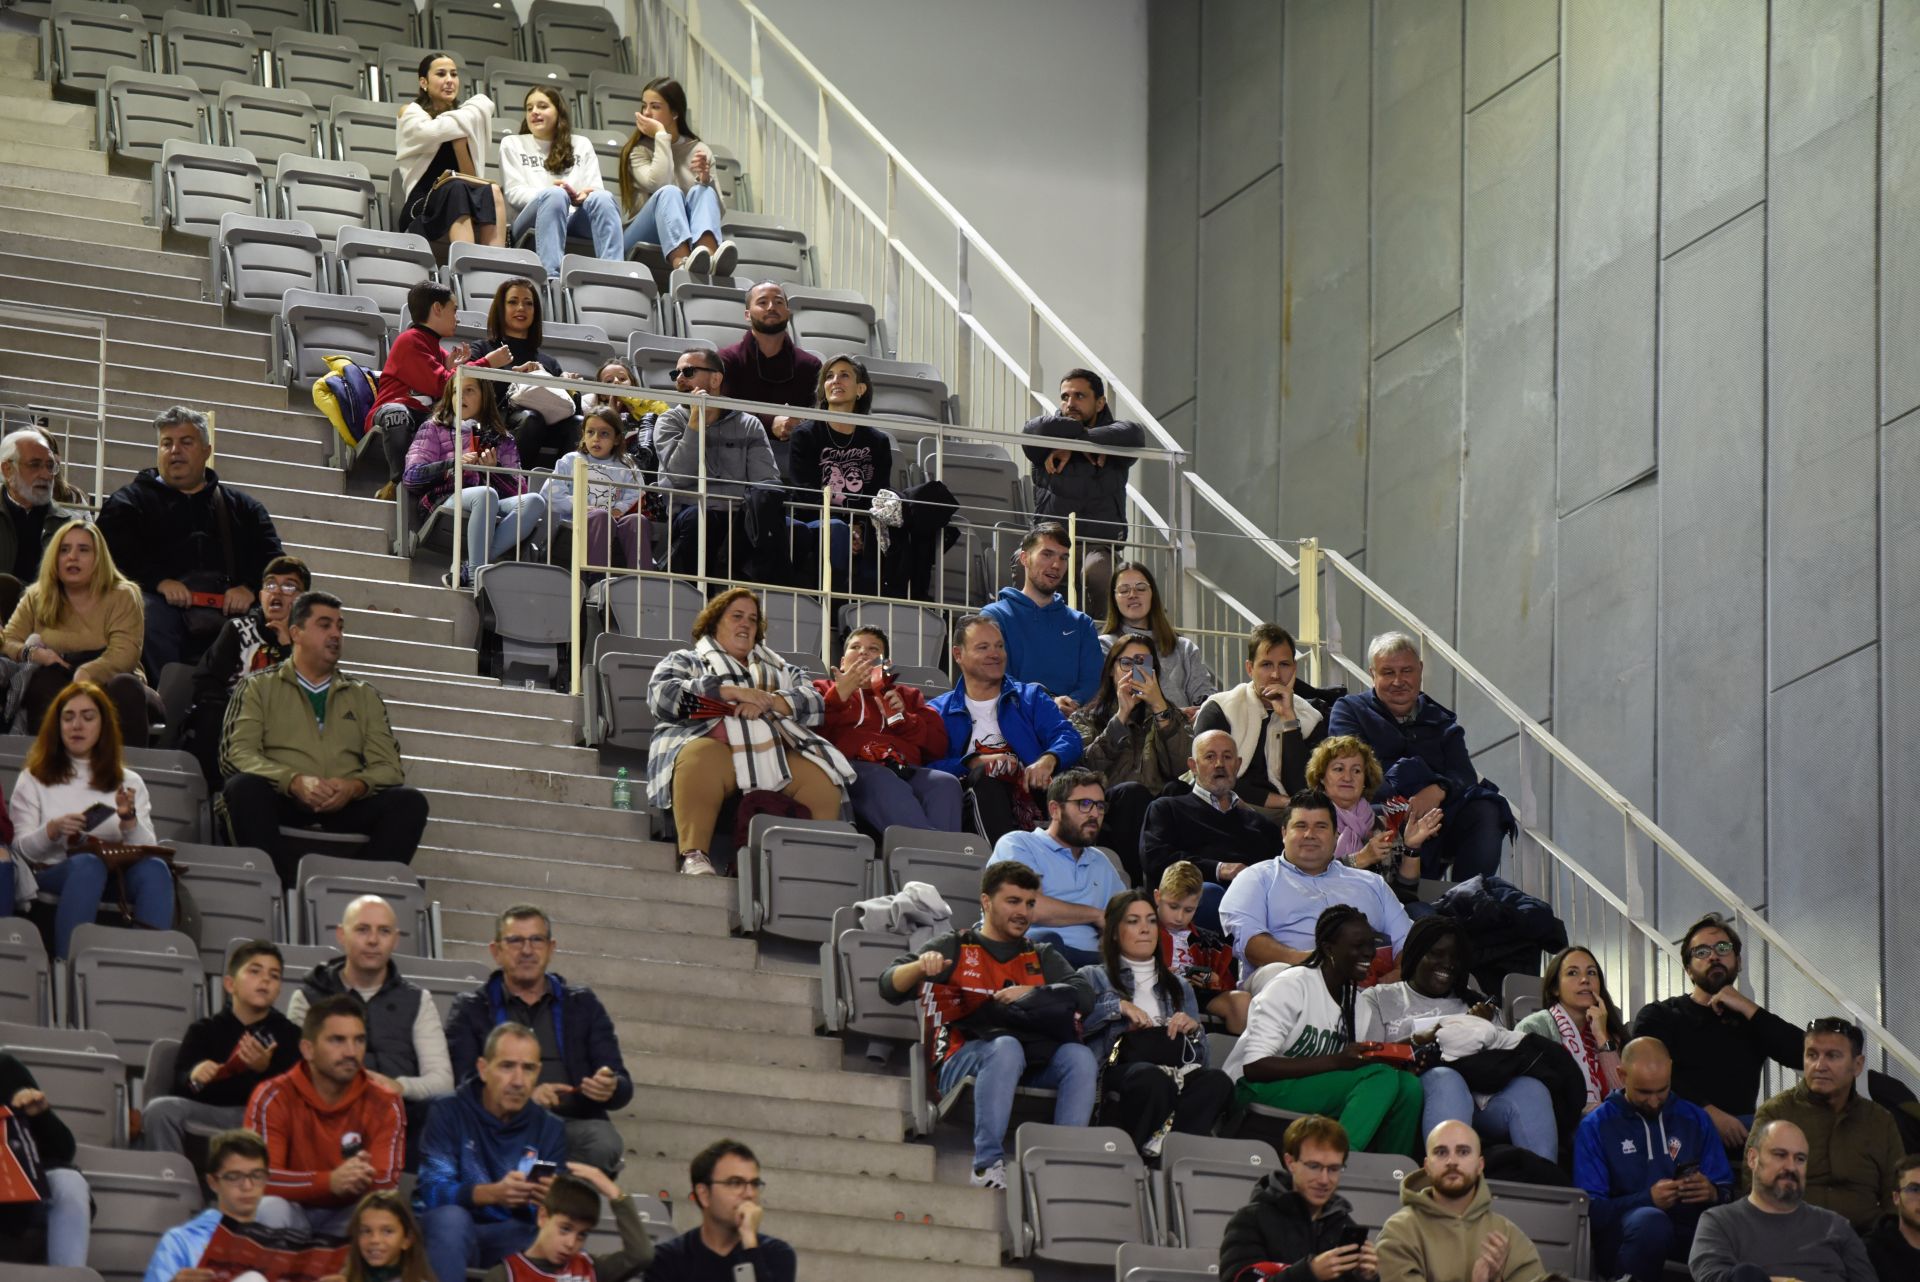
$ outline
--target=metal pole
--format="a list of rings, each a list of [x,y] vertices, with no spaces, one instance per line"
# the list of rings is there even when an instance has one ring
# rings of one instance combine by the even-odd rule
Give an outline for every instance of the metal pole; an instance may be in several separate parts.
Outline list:
[[[461,585],[463,515],[461,426],[459,408],[464,402],[465,389],[469,381],[464,364],[455,367],[454,422],[451,426],[452,436],[453,489],[449,501],[452,526],[452,541],[450,582],[457,590]],[[493,394],[491,388],[482,388],[486,394]]]
[[[688,423],[698,435],[696,488],[697,500],[696,539],[697,573],[703,596],[709,589],[707,574],[708,560],[708,478],[706,462],[706,404],[703,396],[692,408]],[[732,554],[730,526],[730,558]]]
[[[1069,545],[1073,550],[1069,560],[1069,571],[1066,577],[1066,594],[1068,608],[1078,609],[1077,577],[1075,559],[1082,555],[1077,534],[1077,512],[1069,511],[1067,521],[1067,529]]]
[[[97,389],[96,405],[95,482],[93,493],[95,502],[104,504],[105,498],[104,471],[107,436],[107,418],[105,386],[108,363],[107,330],[103,319],[99,335],[99,379]]]
[[[832,581],[833,567],[831,563],[832,490],[830,485],[823,485],[821,491],[821,504],[822,518],[819,529],[820,589],[822,596],[823,625],[820,642],[822,663],[831,669],[831,650],[833,596]]]
[[[1318,687],[1325,687],[1324,662],[1321,641],[1319,585],[1320,549],[1317,539],[1310,538],[1302,541],[1298,559],[1297,578],[1299,593],[1299,610],[1297,645],[1308,651],[1311,683]]]
[[[588,555],[587,516],[588,466],[584,455],[576,455],[573,467],[573,506],[571,535],[572,547],[572,569],[570,588],[570,616],[571,694],[578,697],[582,692],[581,620],[582,616],[582,579]],[[607,596],[610,602],[616,580],[610,573],[605,580]],[[609,536],[611,540],[613,515],[609,512]]]

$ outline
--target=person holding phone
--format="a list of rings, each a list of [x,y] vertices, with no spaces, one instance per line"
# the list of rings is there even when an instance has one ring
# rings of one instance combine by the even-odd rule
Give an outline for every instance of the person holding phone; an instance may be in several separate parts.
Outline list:
[[[1069,717],[1086,745],[1083,764],[1106,777],[1109,805],[1098,843],[1115,850],[1135,885],[1142,879],[1141,853],[1142,833],[1149,804],[1185,772],[1192,751],[1193,733],[1186,714],[1162,689],[1160,659],[1149,638],[1129,636],[1115,642],[1107,651],[1094,698]]]
[[[1330,1117],[1311,1115],[1294,1120],[1283,1136],[1283,1171],[1270,1172],[1255,1183],[1249,1202],[1233,1214],[1224,1231],[1219,1252],[1219,1275],[1223,1282],[1250,1282],[1272,1276],[1328,1282],[1368,1282],[1378,1276],[1378,1260],[1364,1227],[1353,1219],[1349,1202],[1337,1194],[1351,1146],[1345,1129]]]

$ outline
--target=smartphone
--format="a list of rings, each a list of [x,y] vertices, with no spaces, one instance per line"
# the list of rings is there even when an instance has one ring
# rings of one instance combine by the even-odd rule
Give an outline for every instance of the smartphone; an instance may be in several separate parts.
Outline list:
[[[1337,1244],[1339,1247],[1364,1245],[1369,1240],[1369,1231],[1365,1226],[1358,1224],[1350,1224],[1342,1234]]]
[[[341,1144],[341,1154],[343,1161],[350,1160],[361,1154],[364,1150],[364,1142],[357,1134],[344,1139]]]
[[[1675,1180],[1684,1180],[1700,1172],[1701,1163],[1697,1161],[1691,1161],[1676,1165],[1674,1176]]]
[[[557,1163],[544,1160],[536,1160],[530,1167],[527,1173],[527,1179],[536,1182],[552,1178],[557,1175],[559,1169]]]
[[[112,805],[105,803],[96,803],[85,810],[82,815],[84,830],[89,832],[111,817],[117,814],[116,808]]]

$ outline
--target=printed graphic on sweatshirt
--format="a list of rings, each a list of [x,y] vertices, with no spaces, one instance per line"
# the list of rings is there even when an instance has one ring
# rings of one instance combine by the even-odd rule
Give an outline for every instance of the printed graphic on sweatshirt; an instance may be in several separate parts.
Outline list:
[[[836,446],[830,444],[822,448],[819,456],[822,476],[826,484],[831,490],[834,503],[839,505],[848,495],[865,493],[874,469],[873,450],[865,445]]]
[[[1290,1047],[1283,1052],[1283,1057],[1294,1058],[1307,1058],[1340,1053],[1348,1042],[1339,1029],[1326,1029],[1308,1025],[1303,1028]]]

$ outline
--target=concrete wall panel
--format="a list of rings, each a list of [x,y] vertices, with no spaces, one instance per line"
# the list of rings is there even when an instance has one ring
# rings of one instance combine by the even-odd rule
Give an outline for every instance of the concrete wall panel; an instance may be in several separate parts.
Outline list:
[[[1473,109],[1554,55],[1559,40],[1559,7],[1555,0],[1468,0],[1466,18],[1466,106]]]
[[[1149,6],[1149,34],[1153,55],[1148,62],[1151,109],[1148,115],[1149,176],[1147,206],[1146,298],[1152,338],[1144,347],[1143,395],[1156,417],[1192,398],[1195,382],[1200,151],[1201,78],[1199,4],[1190,2]]]
[[[1882,351],[1905,354],[1920,348],[1920,0],[1886,0],[1883,9],[1882,59],[1881,320]],[[1886,423],[1920,405],[1920,369],[1908,358],[1883,362],[1879,416]]]
[[[1663,84],[1660,155],[1663,253],[1674,252],[1763,199],[1766,185],[1766,123],[1768,0],[1689,0],[1664,6],[1662,74]],[[1650,167],[1654,158],[1642,156],[1642,163]]]
[[[1658,219],[1658,173],[1642,162],[1658,148],[1660,0],[1570,0],[1565,10],[1562,142],[1558,511],[1564,515],[1650,471],[1654,465],[1654,328]]]
[[[1202,97],[1201,116],[1201,210],[1204,214],[1281,163],[1282,9],[1266,0],[1204,0],[1200,7]]]
[[[1920,415],[1918,411],[1885,428],[1882,461],[1883,635],[1891,640],[1880,648],[1882,662],[1884,845],[1885,892],[1883,896],[1886,952],[1883,965],[1888,1020],[1894,1029],[1920,1030],[1920,990],[1912,981],[1920,969],[1920,939],[1916,933],[1916,904],[1920,904],[1920,826],[1920,706],[1920,650],[1911,639],[1920,636]]]
[[[1374,7],[1372,236],[1373,246],[1373,337],[1376,353],[1384,353],[1458,308],[1460,291],[1461,109],[1461,0],[1378,0]]]

